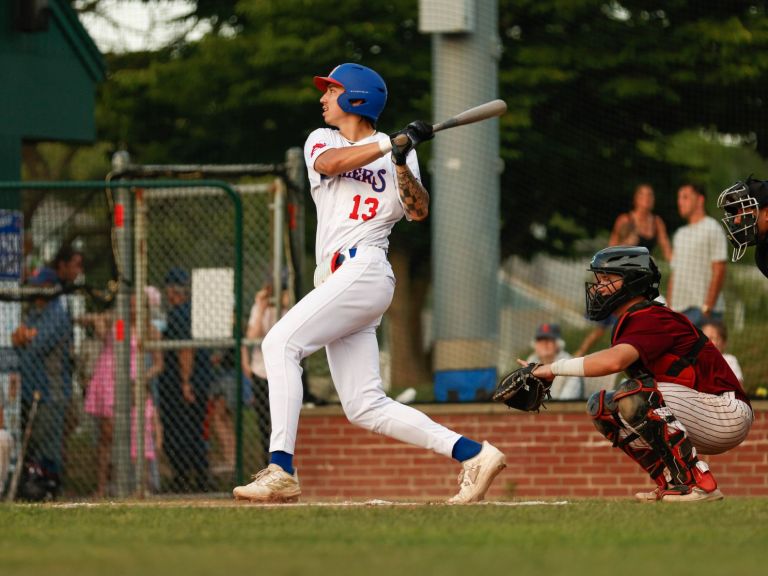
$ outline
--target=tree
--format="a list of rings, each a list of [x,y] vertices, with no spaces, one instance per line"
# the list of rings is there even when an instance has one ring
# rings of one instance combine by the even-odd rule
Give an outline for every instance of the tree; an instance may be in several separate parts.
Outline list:
[[[768,152],[767,113],[763,100],[768,76],[766,2],[712,2],[628,0],[621,2],[550,0],[500,1],[500,27],[505,46],[500,75],[501,91],[512,111],[502,121],[502,150],[507,165],[503,178],[503,253],[529,254],[544,249],[570,253],[578,236],[592,236],[607,225],[604,206],[614,204],[617,190],[628,193],[636,181],[649,180],[662,188],[673,189],[689,171],[686,165],[670,163],[661,155],[648,154],[642,143],[662,140],[680,131],[705,127],[713,131],[746,135],[762,155]],[[547,224],[547,238],[538,239],[512,215],[526,214],[526,221]],[[675,206],[669,199],[662,208],[672,215]],[[560,227],[557,220],[575,222],[578,226]]]

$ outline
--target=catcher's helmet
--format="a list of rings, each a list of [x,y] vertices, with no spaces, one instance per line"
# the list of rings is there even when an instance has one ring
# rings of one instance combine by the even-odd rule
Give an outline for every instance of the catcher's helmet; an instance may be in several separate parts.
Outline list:
[[[595,274],[600,273],[615,274],[621,276],[622,286],[606,295],[599,290],[600,282],[585,282],[587,317],[594,321],[606,319],[618,306],[634,297],[641,296],[651,300],[659,296],[659,287],[661,275],[647,248],[634,246],[616,246],[603,249],[596,253],[591,260],[589,270]]]
[[[721,220],[733,249],[731,260],[735,262],[742,258],[747,248],[757,243],[757,213],[759,209],[768,205],[768,182],[752,179],[751,175],[745,182],[738,182],[723,191],[718,198],[717,206],[724,209],[724,216]]]
[[[386,104],[387,96],[387,87],[381,76],[373,70],[364,66],[353,63],[345,63],[335,67],[327,77],[314,76],[314,83],[317,88],[324,92],[330,83],[343,87],[345,91],[339,97],[337,101],[343,111],[365,117],[375,125]],[[360,101],[357,105],[353,106],[351,101]]]

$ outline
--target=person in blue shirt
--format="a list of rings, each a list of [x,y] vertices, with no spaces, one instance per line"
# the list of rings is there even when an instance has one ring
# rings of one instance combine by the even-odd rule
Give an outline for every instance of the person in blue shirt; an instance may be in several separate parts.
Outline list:
[[[166,350],[163,361],[163,370],[159,379],[159,391],[160,411],[164,434],[164,448],[174,474],[171,489],[178,492],[206,491],[210,488],[207,446],[204,436],[204,426],[213,373],[209,350],[195,347]],[[165,293],[168,306],[167,324],[163,334],[163,340],[192,341],[192,309],[190,297],[190,278],[187,271],[177,267],[169,270],[165,278]]]
[[[22,429],[25,429],[35,391],[41,395],[27,453],[27,459],[35,461],[58,487],[63,470],[63,451],[65,419],[72,395],[72,348],[73,340],[72,322],[62,297],[48,299],[40,297],[34,300],[25,314],[24,321],[13,333],[12,342],[18,354],[21,378],[22,404]],[[28,281],[30,285],[38,287],[53,287],[60,282],[56,273],[52,268],[44,267]]]

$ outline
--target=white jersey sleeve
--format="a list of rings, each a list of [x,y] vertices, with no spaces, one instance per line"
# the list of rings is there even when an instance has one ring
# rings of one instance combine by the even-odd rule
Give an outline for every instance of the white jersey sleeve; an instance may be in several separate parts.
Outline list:
[[[309,136],[305,143],[304,152],[305,163],[308,171],[308,178],[312,188],[319,184],[322,177],[314,168],[314,163],[322,153],[335,147],[334,145],[333,130],[320,128],[313,131]]]

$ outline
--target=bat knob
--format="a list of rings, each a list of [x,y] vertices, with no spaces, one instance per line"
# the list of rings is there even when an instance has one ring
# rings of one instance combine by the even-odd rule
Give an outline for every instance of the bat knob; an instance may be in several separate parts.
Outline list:
[[[400,147],[407,145],[409,140],[407,136],[404,134],[400,134],[396,136],[393,139],[394,144]]]

